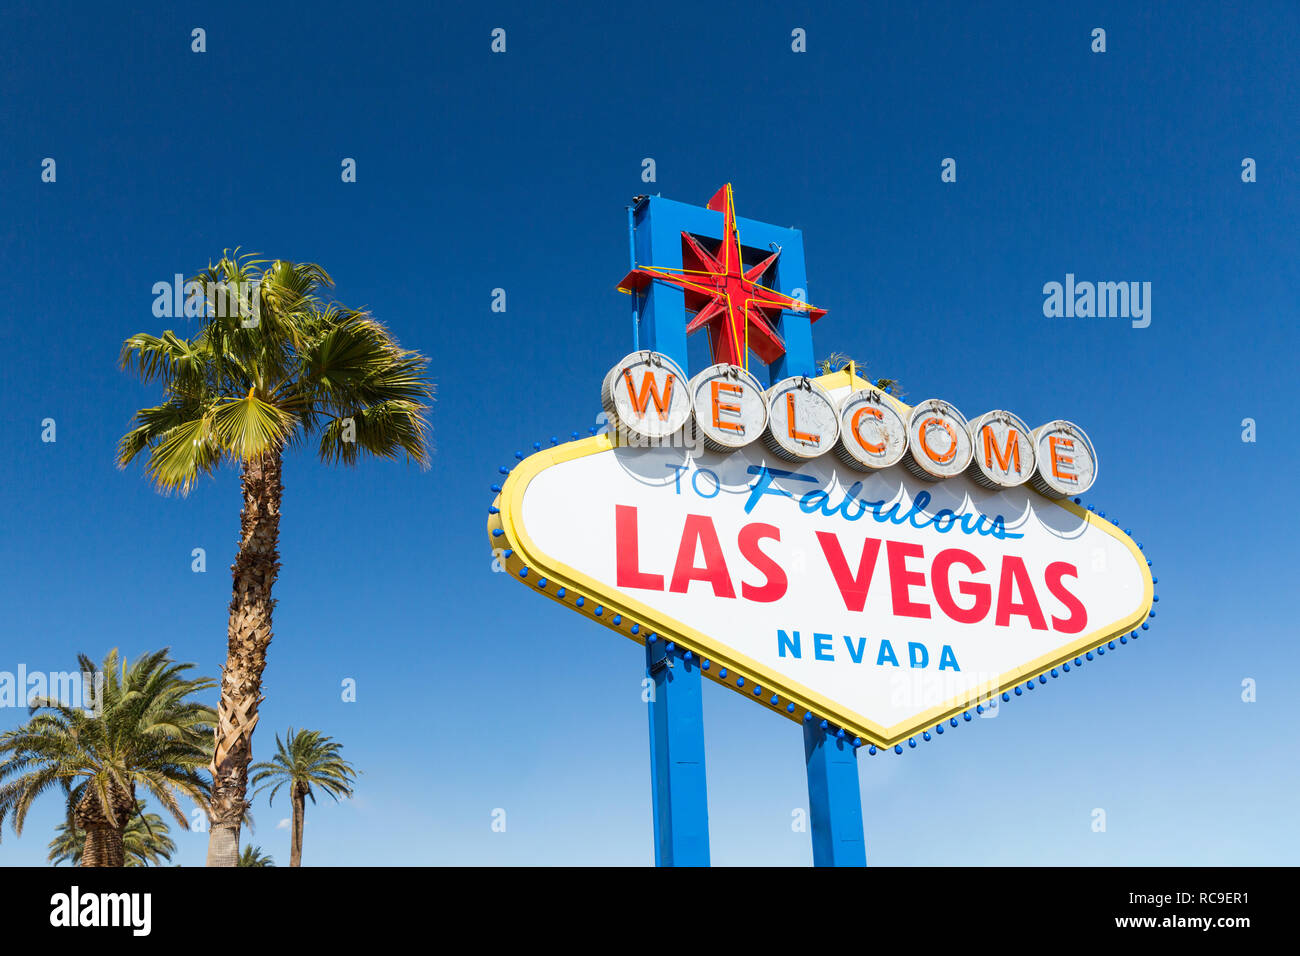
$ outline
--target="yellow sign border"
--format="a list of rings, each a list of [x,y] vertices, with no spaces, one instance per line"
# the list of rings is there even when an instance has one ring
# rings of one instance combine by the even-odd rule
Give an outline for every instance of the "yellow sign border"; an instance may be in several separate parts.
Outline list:
[[[887,728],[830,701],[814,691],[721,644],[709,636],[656,611],[633,598],[545,555],[533,542],[520,520],[524,493],[533,478],[554,465],[617,448],[606,433],[536,452],[512,469],[488,519],[488,534],[493,547],[500,550],[500,535],[506,537],[510,556],[499,560],[512,578],[643,645],[649,632],[695,653],[710,665],[703,675],[794,721],[801,723],[808,712],[856,737],[881,747],[890,747],[992,698],[1141,626],[1153,605],[1154,586],[1147,560],[1135,543],[1112,523],[1066,499],[1059,500],[1040,495],[1046,503],[1063,508],[1121,542],[1130,551],[1144,578],[1144,593],[1140,606],[1129,616],[1094,631],[943,704]],[[843,371],[815,379],[824,389],[873,387],[868,382]],[[883,395],[901,410],[910,412],[910,407],[888,395]],[[763,688],[759,697],[753,694],[754,687]]]

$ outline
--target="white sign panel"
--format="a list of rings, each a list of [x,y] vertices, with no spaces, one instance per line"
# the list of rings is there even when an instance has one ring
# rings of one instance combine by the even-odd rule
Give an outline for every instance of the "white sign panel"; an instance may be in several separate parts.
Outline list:
[[[921,480],[899,465],[869,472],[850,468],[833,455],[792,463],[756,443],[728,454],[678,448],[612,448],[605,435],[535,454],[515,469],[501,494],[499,523],[517,568],[552,595],[589,614],[599,604],[604,622],[643,642],[652,631],[692,649],[711,662],[706,676],[753,696],[797,721],[809,712],[878,745],[890,745],[1139,625],[1152,605],[1150,568],[1134,543],[1112,524],[1071,504],[1046,498],[1027,484],[1005,489],[982,487],[961,473],[939,482]]]

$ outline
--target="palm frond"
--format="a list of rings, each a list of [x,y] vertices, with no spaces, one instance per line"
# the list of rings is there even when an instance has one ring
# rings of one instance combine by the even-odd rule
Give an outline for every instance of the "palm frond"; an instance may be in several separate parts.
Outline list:
[[[208,417],[212,432],[219,446],[239,461],[253,461],[283,446],[298,422],[293,415],[281,408],[258,397],[251,390],[247,396],[222,401],[214,406]]]
[[[423,405],[405,400],[393,400],[358,410],[348,417],[334,417],[321,431],[319,454],[323,461],[355,465],[363,452],[378,458],[394,460],[402,456],[423,466],[427,465],[430,453],[427,423],[423,415]]]
[[[200,475],[212,473],[220,462],[223,452],[212,433],[208,415],[183,420],[159,436],[157,442],[152,444],[146,466],[146,474],[161,490],[187,493]]]

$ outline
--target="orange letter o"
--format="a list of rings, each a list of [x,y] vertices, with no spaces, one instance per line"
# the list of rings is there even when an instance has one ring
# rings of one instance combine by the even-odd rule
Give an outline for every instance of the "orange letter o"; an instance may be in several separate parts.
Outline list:
[[[941,419],[934,417],[930,417],[922,422],[919,431],[920,441],[925,454],[933,461],[939,464],[945,464],[954,458],[958,447],[958,439],[951,425]],[[941,456],[935,454],[928,444],[927,437],[928,427],[933,424],[940,425],[949,435],[951,442],[950,449]]]

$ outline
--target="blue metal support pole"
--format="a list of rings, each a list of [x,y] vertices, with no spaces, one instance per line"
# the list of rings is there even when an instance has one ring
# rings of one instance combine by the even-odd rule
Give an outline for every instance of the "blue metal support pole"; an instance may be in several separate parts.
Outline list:
[[[662,866],[709,865],[707,797],[699,662],[667,654],[665,640],[646,643],[647,672],[655,693],[649,712],[656,864]],[[819,865],[866,865],[855,755],[851,747],[818,731],[806,739],[815,863]],[[682,232],[721,240],[724,221],[723,213],[651,195],[630,208],[629,234],[633,267],[649,265],[669,271],[682,269]],[[656,350],[673,359],[690,375],[688,357],[684,292],[679,287],[652,281],[634,301],[634,348]],[[737,228],[745,245],[760,251],[780,247],[782,251],[773,280],[778,291],[807,298],[802,233],[738,217]],[[772,379],[816,374],[810,322],[806,315],[788,311],[777,321],[787,352],[770,368]]]
[[[635,208],[630,204],[627,208],[629,247],[629,269],[637,268],[636,253]],[[639,293],[632,292],[633,307],[632,312],[633,351],[638,351],[640,347],[640,338]]]
[[[778,323],[778,329],[786,345],[786,353],[770,368],[771,384],[791,376],[813,376],[817,375],[810,319],[806,315],[793,312],[784,312]],[[776,288],[780,291],[808,302],[806,271],[801,235],[796,232],[799,242],[790,241],[782,249],[782,255],[777,265]]]
[[[866,866],[865,844],[856,751],[850,740],[836,737],[830,730],[822,729],[820,721],[808,721],[803,724],[804,744],[808,781],[814,866]]]
[[[656,866],[708,866],[710,862],[702,702],[702,680],[698,659],[683,660],[681,653],[668,654],[664,639],[646,643],[646,667],[653,691],[653,699],[648,704]]]

